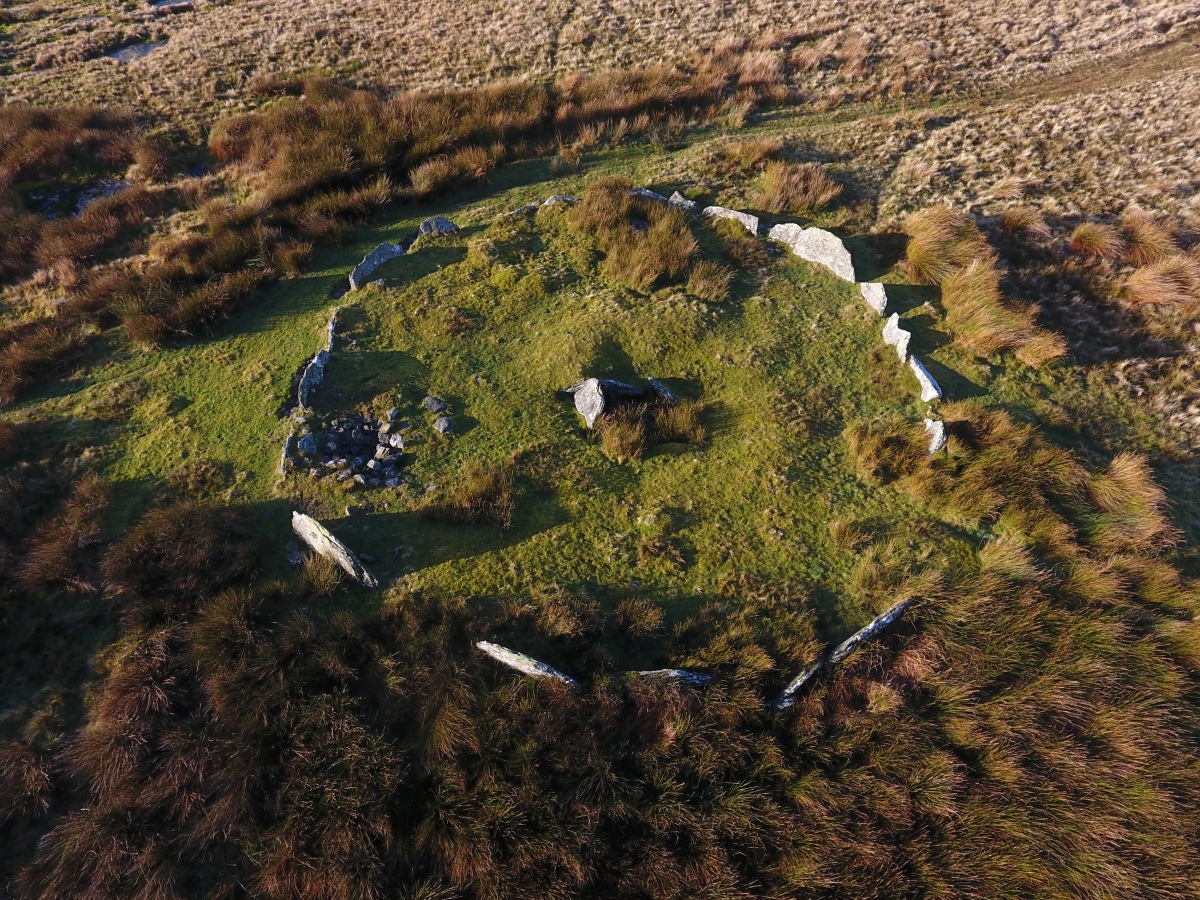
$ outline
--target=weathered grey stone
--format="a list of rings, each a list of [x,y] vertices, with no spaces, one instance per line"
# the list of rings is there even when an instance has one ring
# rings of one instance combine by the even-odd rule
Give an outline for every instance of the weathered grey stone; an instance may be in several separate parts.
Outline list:
[[[329,352],[325,350],[319,350],[305,368],[300,380],[297,391],[297,403],[302,408],[307,407],[311,390],[322,383],[323,379],[325,366],[329,359]]]
[[[406,252],[403,246],[396,243],[386,242],[380,244],[366,255],[363,259],[351,272],[349,276],[350,290],[356,290],[367,282],[373,272],[385,262],[402,255]]]
[[[678,680],[692,685],[699,686],[706,684],[712,680],[712,676],[680,669],[659,669],[661,670],[639,671],[631,674],[644,678],[664,678]]]
[[[294,531],[315,553],[333,561],[349,575],[364,586],[373,589],[378,587],[378,581],[362,564],[355,554],[316,520],[295,510],[292,515],[292,526]]]
[[[423,409],[431,413],[443,413],[447,408],[447,404],[438,397],[430,395],[425,397],[422,402]]]
[[[536,677],[556,679],[563,682],[573,689],[578,690],[580,686],[578,682],[561,672],[545,664],[526,655],[486,641],[479,641],[476,645],[481,651],[500,662],[524,674]]]
[[[685,197],[680,192],[675,191],[668,200],[669,205],[675,208],[687,211],[695,210],[697,203]]]
[[[784,709],[793,705],[795,693],[824,667],[836,664],[848,657],[866,641],[876,636],[896,621],[916,599],[910,598],[897,603],[815,662],[804,668],[801,672],[784,690],[774,704],[775,708]]]
[[[419,235],[438,235],[452,232],[458,230],[458,226],[448,218],[441,216],[433,216],[423,221],[419,227]]]
[[[396,476],[392,476],[385,479],[385,486],[391,488],[398,488],[401,484],[401,478]]]
[[[886,312],[887,298],[884,285],[880,283],[860,283],[859,287],[862,298],[877,314],[883,316]]]
[[[440,416],[433,422],[433,428],[441,434],[445,435],[454,432],[454,427],[453,422],[451,418],[447,416]]]
[[[568,389],[574,396],[574,405],[578,412],[583,416],[586,426],[590,429],[594,427],[595,423],[605,410],[605,397],[598,378],[590,378]]]
[[[574,204],[578,202],[576,198],[566,195],[557,194],[549,197],[540,205],[545,206],[551,206],[562,203],[569,204]]]
[[[906,362],[908,358],[908,345],[911,338],[911,333],[899,327],[899,313],[893,313],[885,323],[882,333],[885,344],[894,347],[901,362]]]
[[[310,433],[300,437],[296,445],[297,452],[308,454],[317,454],[317,445],[316,436]]]
[[[387,439],[388,445],[395,449],[403,449],[405,445],[403,437],[399,434],[390,434]]]
[[[669,202],[667,197],[642,187],[636,187],[631,190],[630,195],[637,196],[647,199],[654,200],[666,203]]]
[[[381,470],[382,466],[381,462],[376,458],[372,458],[366,462],[366,468],[373,473],[376,473]]]
[[[387,415],[389,422],[395,422],[399,417],[401,411],[397,408],[393,408],[388,410]]]
[[[927,402],[941,398],[942,394],[940,387],[929,372],[915,356],[911,356],[909,360],[910,367],[916,376],[921,387],[920,400]]]
[[[750,214],[718,206],[708,206],[701,212],[705,216],[731,219],[740,223],[753,235],[757,235],[759,228],[759,218]]]
[[[279,472],[280,476],[284,476],[292,462],[292,447],[294,439],[294,433],[289,433],[283,445],[279,467]]]
[[[784,223],[773,226],[767,235],[770,239],[786,244],[794,254],[808,261],[821,265],[845,280],[851,282],[856,282],[852,259],[840,238],[828,231],[813,227],[805,228],[793,223]]]
[[[927,418],[924,421],[925,430],[930,439],[929,452],[930,455],[936,454],[946,446],[947,442],[947,437],[944,423],[938,420],[934,420]]]
[[[669,405],[673,405],[677,402],[677,398],[667,386],[657,379],[651,378],[647,380],[655,393],[659,398]]]

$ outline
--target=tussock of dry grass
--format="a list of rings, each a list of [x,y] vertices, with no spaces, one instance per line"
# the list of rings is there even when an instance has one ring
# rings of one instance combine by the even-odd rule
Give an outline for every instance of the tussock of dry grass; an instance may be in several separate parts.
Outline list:
[[[967,213],[941,204],[913,214],[905,221],[904,230],[908,237],[907,252],[908,275],[918,283],[937,284],[950,275],[977,260],[990,260],[995,257],[984,236]]]
[[[801,215],[810,215],[820,211],[841,194],[842,187],[827,175],[818,163],[790,163],[774,161],[767,165],[759,203],[765,209],[776,214],[785,212]]]
[[[435,494],[430,495],[417,509],[423,517],[451,524],[487,524],[503,530],[510,527],[518,495],[514,472],[510,468],[484,465],[476,462],[468,462],[454,479]]]
[[[1073,230],[1070,240],[1070,246],[1076,252],[1084,255],[1112,260],[1122,258],[1126,251],[1126,245],[1117,229],[1109,224],[1098,222],[1083,222]]]
[[[705,301],[716,303],[723,302],[728,299],[733,272],[717,263],[710,260],[701,260],[693,265],[688,277],[687,286],[688,293]]]
[[[1174,253],[1144,265],[1130,274],[1123,284],[1123,295],[1132,302],[1140,304],[1150,304],[1181,305],[1200,300],[1200,261],[1188,254]]]

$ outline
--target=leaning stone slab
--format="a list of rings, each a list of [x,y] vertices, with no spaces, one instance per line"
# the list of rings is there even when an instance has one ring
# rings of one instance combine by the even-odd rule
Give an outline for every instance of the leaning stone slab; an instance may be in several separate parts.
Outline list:
[[[661,400],[669,405],[673,405],[677,402],[677,398],[667,386],[657,379],[651,378],[647,381],[654,392]]]
[[[912,356],[909,360],[910,367],[916,376],[921,386],[921,400],[927,402],[941,398],[942,394],[940,387],[929,372],[916,357]]]
[[[441,216],[433,216],[423,221],[419,227],[419,235],[438,235],[453,232],[458,230],[458,226],[448,218]]]
[[[659,670],[639,671],[628,674],[647,679],[656,678],[663,678],[681,681],[688,684],[699,686],[706,684],[712,680],[712,676],[702,673],[698,673],[680,669],[661,669]]]
[[[683,196],[679,191],[675,191],[667,201],[670,206],[686,211],[690,211],[696,209],[697,203]]]
[[[796,692],[801,688],[816,674],[825,667],[839,663],[856,651],[863,643],[873,638],[894,623],[913,602],[914,597],[899,602],[852,635],[827,654],[808,666],[787,686],[773,705],[779,709],[785,709],[793,705]]]
[[[887,298],[884,285],[879,283],[860,283],[859,285],[861,297],[880,317],[886,313]]]
[[[702,216],[731,219],[740,223],[753,235],[758,235],[759,221],[758,217],[742,212],[718,206],[709,206],[702,210]]]
[[[899,313],[893,313],[885,323],[882,333],[885,344],[894,347],[901,362],[906,362],[908,357],[908,345],[911,338],[911,333],[899,327]]]
[[[642,187],[635,187],[629,192],[633,196],[638,196],[647,199],[668,203],[668,198],[650,190]]]
[[[773,225],[768,234],[769,239],[786,244],[794,254],[808,261],[821,265],[846,281],[855,282],[856,278],[851,257],[842,240],[830,232],[815,227],[805,228],[793,223]]]
[[[500,662],[524,674],[534,677],[555,679],[563,682],[573,689],[578,690],[580,686],[578,682],[546,664],[526,655],[486,641],[479,641],[476,645],[481,651]]]
[[[396,243],[386,242],[380,244],[366,255],[363,259],[351,272],[349,276],[350,290],[356,290],[366,284],[375,270],[384,263],[392,259],[405,254],[404,246]]]
[[[925,430],[930,439],[929,454],[934,455],[943,449],[947,443],[947,437],[944,423],[940,421],[926,418],[924,421]]]
[[[317,554],[333,561],[349,575],[365,587],[372,589],[378,588],[378,581],[362,564],[358,557],[316,520],[295,510],[292,516],[292,526],[295,533]]]

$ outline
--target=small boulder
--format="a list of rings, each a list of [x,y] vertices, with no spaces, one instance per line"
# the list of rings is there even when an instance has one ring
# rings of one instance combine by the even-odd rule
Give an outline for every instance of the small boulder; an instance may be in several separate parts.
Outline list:
[[[670,201],[666,197],[643,187],[635,187],[630,192],[631,195],[666,203]]]
[[[453,422],[448,416],[440,416],[433,422],[433,428],[441,434],[445,435],[452,433],[454,429]]]
[[[908,345],[911,338],[911,333],[899,327],[899,313],[893,313],[885,323],[882,333],[885,344],[894,347],[901,362],[907,361],[908,355]]]
[[[405,446],[404,439],[400,434],[389,434],[387,440],[388,446],[394,449],[404,449]]]
[[[786,244],[794,254],[806,260],[825,267],[844,280],[851,282],[856,282],[852,259],[842,240],[830,232],[816,227],[805,228],[793,223],[781,223],[772,227],[768,234],[769,239]]]
[[[545,206],[552,206],[563,203],[568,204],[573,204],[579,202],[576,198],[566,195],[557,194],[549,197],[540,205]]]
[[[887,298],[884,285],[879,283],[859,283],[860,293],[864,301],[879,315],[884,315],[886,311]]]
[[[315,455],[317,452],[317,440],[315,435],[310,433],[302,436],[298,439],[296,447],[298,452],[309,455]]]
[[[574,406],[583,417],[588,428],[592,429],[599,417],[603,414],[605,407],[605,398],[598,379],[590,378],[568,389],[574,396]]]
[[[940,421],[926,418],[924,421],[925,430],[930,439],[929,452],[930,455],[936,454],[946,446],[947,442],[947,437],[944,423]]]
[[[422,402],[423,408],[428,412],[436,414],[444,412],[447,408],[447,404],[439,398],[431,395],[424,398]]]
[[[690,200],[682,195],[679,191],[675,191],[667,201],[669,205],[675,208],[686,211],[691,211],[695,209],[698,204],[694,201]]]
[[[436,216],[425,219],[419,226],[419,235],[438,235],[457,231],[458,227],[454,222],[443,216]]]

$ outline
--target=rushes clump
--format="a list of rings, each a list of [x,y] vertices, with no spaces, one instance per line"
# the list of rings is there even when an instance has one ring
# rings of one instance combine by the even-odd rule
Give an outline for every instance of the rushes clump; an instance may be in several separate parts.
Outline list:
[[[1123,284],[1123,295],[1136,304],[1182,305],[1200,299],[1200,260],[1186,254],[1177,253],[1144,265],[1130,274]]]
[[[1146,211],[1133,207],[1123,215],[1121,222],[1126,241],[1125,258],[1131,264],[1138,267],[1150,265],[1161,261],[1179,251],[1178,245],[1170,230],[1159,223]]]
[[[822,210],[841,194],[843,187],[827,175],[818,163],[791,163],[774,160],[767,165],[759,202],[763,208],[776,214],[786,212],[799,215],[811,215]]]
[[[983,234],[968,214],[943,204],[939,204],[909,216],[903,229],[908,236],[907,253],[908,276],[918,283],[940,284],[945,278],[976,260],[993,261],[995,256]]]
[[[638,404],[625,404],[605,413],[597,429],[603,452],[617,463],[626,463],[640,459],[646,450],[659,445],[669,443],[702,444],[708,434],[702,420],[704,405],[700,401],[681,399],[672,404],[656,398],[652,403]]]
[[[1070,240],[1070,246],[1074,251],[1083,255],[1112,260],[1121,258],[1126,252],[1126,244],[1115,227],[1106,223],[1096,222],[1083,222],[1073,230]]]
[[[702,260],[693,265],[688,277],[687,286],[688,293],[707,302],[720,303],[728,299],[734,272],[719,264],[709,260]]]
[[[500,529],[507,529],[511,525],[518,494],[514,471],[510,467],[468,462],[451,482],[419,506],[417,511],[425,518],[450,524],[488,524]]]

